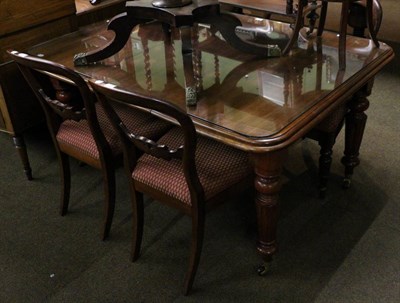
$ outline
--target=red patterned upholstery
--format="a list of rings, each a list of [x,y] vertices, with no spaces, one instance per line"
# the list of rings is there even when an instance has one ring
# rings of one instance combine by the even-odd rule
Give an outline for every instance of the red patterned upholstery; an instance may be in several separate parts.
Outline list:
[[[99,159],[99,153],[94,139],[89,128],[88,121],[86,120],[82,120],[78,122],[71,120],[66,120],[61,125],[57,134],[57,141],[62,145],[74,146],[76,150],[95,159]],[[157,139],[162,134],[166,132],[171,126],[171,124],[155,117],[148,113],[121,105],[116,104],[115,107],[117,113],[129,129],[136,130],[140,129],[140,133],[149,138]],[[96,103],[96,111],[99,123],[107,141],[112,149],[113,155],[117,155],[122,153],[122,147],[117,133],[112,126],[103,108],[100,103]]]
[[[247,154],[215,141],[199,136],[198,136],[196,156],[196,162],[198,175],[205,192],[205,201],[213,197],[213,196],[230,187],[252,173],[252,169]],[[140,158],[132,175],[133,179],[157,189],[165,193],[190,205],[190,193],[183,172],[181,160],[175,160],[168,161],[145,154]],[[180,146],[183,141],[183,136],[179,128],[176,127],[171,130],[160,139],[158,143],[167,145],[172,148]]]

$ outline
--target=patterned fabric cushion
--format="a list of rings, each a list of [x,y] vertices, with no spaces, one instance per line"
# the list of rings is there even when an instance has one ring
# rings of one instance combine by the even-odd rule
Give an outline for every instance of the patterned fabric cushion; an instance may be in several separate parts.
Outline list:
[[[72,146],[79,152],[91,157],[95,159],[99,159],[99,153],[93,137],[89,128],[87,120],[82,120],[78,122],[70,120],[66,120],[61,125],[57,135],[58,143]],[[171,124],[159,119],[148,113],[119,104],[115,104],[114,107],[117,113],[129,129],[136,131],[150,138],[157,139],[160,137],[171,128]],[[96,111],[99,123],[107,141],[110,145],[113,153],[115,156],[122,153],[121,143],[118,136],[106,115],[103,108],[98,101],[96,104]]]
[[[223,144],[204,137],[198,136],[196,155],[196,162],[198,175],[205,192],[206,200],[211,198],[220,192],[230,187],[247,176],[252,173],[252,168],[246,153],[232,148]],[[136,167],[132,175],[133,179],[148,185],[172,197],[180,200],[190,205],[190,196],[188,187],[183,173],[182,162],[176,159],[169,161],[158,159],[150,155],[146,154],[140,158]],[[162,137],[158,142],[166,145],[172,148],[178,147],[183,141],[183,136],[179,127],[175,127]]]

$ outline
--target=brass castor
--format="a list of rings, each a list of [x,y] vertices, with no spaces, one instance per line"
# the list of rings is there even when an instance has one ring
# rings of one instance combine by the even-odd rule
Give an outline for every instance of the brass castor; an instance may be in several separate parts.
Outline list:
[[[259,276],[263,276],[267,274],[270,270],[270,262],[266,262],[262,264],[257,268],[257,273]]]
[[[342,185],[343,189],[347,189],[350,188],[351,183],[351,179],[349,178],[344,178],[343,181]]]

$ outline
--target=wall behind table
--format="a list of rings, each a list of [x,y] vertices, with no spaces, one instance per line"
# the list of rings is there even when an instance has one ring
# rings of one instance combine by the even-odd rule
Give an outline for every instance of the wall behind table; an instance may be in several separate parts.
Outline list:
[[[0,112],[0,131],[5,131],[11,134],[21,133],[26,129],[41,122],[41,110],[27,84],[22,77],[14,63],[10,63],[10,60],[6,52],[7,49],[15,49],[20,51],[24,51],[32,46],[76,30],[78,29],[76,15],[75,0],[64,0],[60,1],[52,0],[32,0],[30,1],[0,1]]]

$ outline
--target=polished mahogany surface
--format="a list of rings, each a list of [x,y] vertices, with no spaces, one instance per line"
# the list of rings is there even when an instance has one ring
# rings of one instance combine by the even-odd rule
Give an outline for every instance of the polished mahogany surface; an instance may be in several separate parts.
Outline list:
[[[111,40],[114,33],[105,31],[105,25],[82,30],[31,49],[29,53],[70,66],[87,77],[104,80],[125,89],[164,99],[177,104],[188,112],[194,120],[198,131],[216,139],[245,150],[255,152],[260,152],[279,149],[292,143],[301,137],[340,104],[345,102],[371,78],[393,57],[393,49],[382,43],[381,48],[376,48],[370,40],[348,36],[347,43],[346,70],[339,70],[337,56],[337,34],[326,32],[321,40],[300,41],[299,46],[288,56],[276,58],[258,59],[248,54],[241,53],[229,46],[218,34],[214,35],[206,26],[194,27],[194,67],[199,99],[195,107],[187,107],[185,101],[184,78],[180,39],[177,31],[172,30],[171,39],[166,36],[160,24],[154,23],[136,27],[124,49],[115,55],[97,64],[86,66],[73,67],[73,54],[103,46]],[[285,35],[289,29],[285,24],[263,20],[264,28],[274,29],[276,34]]]

